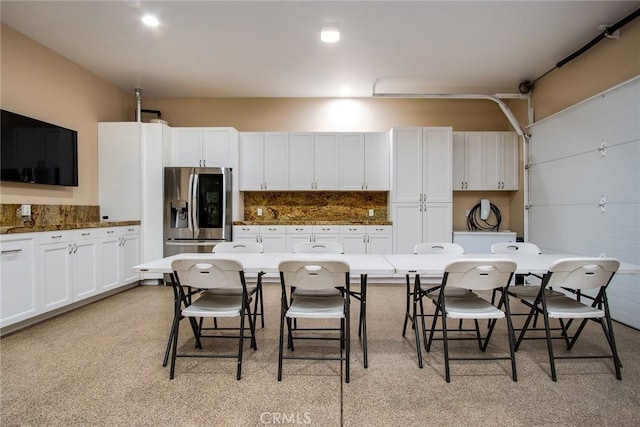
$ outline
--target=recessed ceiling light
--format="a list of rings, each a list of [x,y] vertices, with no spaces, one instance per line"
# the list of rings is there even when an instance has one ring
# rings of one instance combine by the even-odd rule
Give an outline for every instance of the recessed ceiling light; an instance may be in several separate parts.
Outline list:
[[[337,25],[326,25],[322,27],[321,34],[321,40],[326,43],[334,43],[340,40],[340,31]]]
[[[142,18],[142,22],[147,26],[152,27],[156,27],[159,25],[159,21],[155,16],[149,15],[144,15]]]

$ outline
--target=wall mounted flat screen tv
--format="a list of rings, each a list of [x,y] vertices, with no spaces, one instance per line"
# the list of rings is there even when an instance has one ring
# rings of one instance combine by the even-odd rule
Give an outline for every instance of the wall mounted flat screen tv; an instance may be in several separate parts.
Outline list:
[[[72,130],[7,111],[1,109],[0,160],[1,165],[0,180],[6,181],[67,186],[78,186],[77,131]]]

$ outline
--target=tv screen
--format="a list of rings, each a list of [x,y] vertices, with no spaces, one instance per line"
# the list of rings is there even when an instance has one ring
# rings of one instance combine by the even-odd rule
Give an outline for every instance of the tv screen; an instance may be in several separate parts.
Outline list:
[[[77,139],[77,132],[72,130],[7,111],[1,109],[1,131],[0,140],[1,154],[0,161],[1,165],[0,180],[6,181],[67,186],[78,186]]]

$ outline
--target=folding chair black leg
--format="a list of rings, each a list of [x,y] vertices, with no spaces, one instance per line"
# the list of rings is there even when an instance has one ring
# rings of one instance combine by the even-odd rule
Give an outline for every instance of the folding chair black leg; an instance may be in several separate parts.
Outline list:
[[[237,364],[237,380],[241,380],[242,361],[244,342],[244,325],[245,319],[246,301],[242,305],[242,313],[240,316],[239,344]],[[249,322],[251,322],[250,312],[249,314]],[[253,336],[253,330],[252,333]],[[251,329],[251,324],[250,327]]]
[[[450,384],[450,376],[449,355],[447,329],[446,314],[443,307],[441,311],[442,317],[442,329],[444,349],[445,367],[445,374],[446,382]]]
[[[279,344],[278,367],[278,378],[277,376],[278,381],[282,381],[282,370],[283,358],[284,336],[285,311],[281,310],[280,327]]]
[[[478,323],[477,319],[473,319],[476,333],[476,336],[479,348],[483,351],[486,347],[486,345],[483,346],[482,340],[479,327],[479,323]],[[492,326],[493,325],[490,320],[490,326]],[[488,338],[487,337],[486,342],[488,342]]]
[[[345,355],[345,367],[345,382],[349,384],[350,378],[350,296],[346,291],[344,296],[345,300],[345,316],[344,327]]]
[[[174,329],[172,332],[173,339],[172,344],[172,356],[170,370],[170,379],[174,378],[176,358],[177,352],[177,348],[179,329],[179,318],[178,320],[174,325]]]
[[[292,320],[289,318],[286,319],[287,325],[287,331],[288,329],[287,339],[288,343],[287,348],[292,351],[294,351],[294,347],[292,333],[293,335]]]
[[[416,299],[420,292],[419,287],[414,289],[413,296],[413,301],[412,308],[413,312],[412,321],[412,326],[414,330],[415,339],[416,345],[416,349],[418,360],[419,368],[423,369],[423,363],[421,354],[420,335],[418,323],[417,318],[417,303]]]
[[[195,343],[195,348],[200,349],[202,349],[202,344],[200,339],[201,331],[200,333],[201,329],[198,326],[197,322],[195,318],[189,317],[189,321],[192,327],[194,333]]]
[[[440,308],[437,304],[436,307],[430,331],[428,342],[426,348],[427,352],[429,352],[433,340],[434,332],[435,334],[435,329],[440,312]]]
[[[508,299],[508,295],[504,292],[503,296],[505,300],[505,310],[507,325],[509,342],[510,354],[512,369],[512,378],[515,383],[517,380],[517,375],[515,355],[515,336],[513,327]]]
[[[257,344],[255,336],[256,326],[255,320],[256,321],[255,313],[251,314],[250,304],[248,301],[246,304],[246,315],[249,321],[249,325],[251,336],[251,348],[253,348],[255,352],[257,349]]]
[[[405,315],[403,328],[402,333],[402,337],[405,337],[408,320],[410,316],[411,302],[412,295],[411,290],[409,275],[406,275],[406,311]]]
[[[171,352],[171,349],[174,337],[175,324],[178,320],[177,316],[174,316],[167,344],[162,366],[165,367],[167,366],[169,357]]]
[[[619,380],[621,380],[621,373],[620,369],[622,365],[619,358],[615,342],[612,326],[611,320],[608,307],[608,303],[605,301],[606,306],[605,309],[605,316],[607,327],[609,333],[607,335],[607,330],[605,330],[605,334],[610,345],[611,350],[613,355],[616,377]],[[603,323],[602,325],[603,329],[605,329]]]
[[[543,295],[542,301],[543,307],[543,317],[545,328],[546,338],[548,350],[552,379],[555,383],[557,380],[557,378],[555,366],[555,362],[553,350],[551,334],[548,315],[547,314],[546,301]]]

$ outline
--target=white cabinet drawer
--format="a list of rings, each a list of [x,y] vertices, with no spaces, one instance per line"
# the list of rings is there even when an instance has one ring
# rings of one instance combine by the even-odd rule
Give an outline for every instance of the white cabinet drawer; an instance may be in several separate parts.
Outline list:
[[[286,230],[286,226],[276,226],[271,225],[267,226],[259,226],[260,234],[264,235],[265,234],[282,233],[286,233],[287,229]]]
[[[260,228],[259,226],[239,225],[235,225],[237,226],[233,226],[233,233],[234,235],[239,234],[259,234]]]
[[[110,227],[108,228],[103,228],[99,229],[99,237],[102,238],[107,238],[111,237],[120,236],[121,234],[121,230],[117,227]]]
[[[366,229],[367,234],[391,234],[392,232],[392,226],[388,225],[382,225],[384,226],[376,225],[377,226],[372,225],[368,225],[367,224]]]
[[[289,234],[311,234],[313,231],[313,226],[307,225],[290,225],[286,226],[286,233]]]
[[[73,241],[74,240],[83,240],[94,239],[99,237],[99,229],[87,229],[73,230],[71,233]]]
[[[133,226],[125,226],[119,227],[122,235],[126,235],[139,234],[140,230],[140,226],[136,225],[131,225]]]
[[[339,233],[340,229],[340,226],[322,225],[316,225],[314,226],[313,227],[313,233],[316,234],[320,234]]]
[[[53,244],[58,243],[67,242],[71,241],[74,237],[74,233],[71,231],[53,231],[51,232],[47,232],[37,233],[36,243],[40,245],[45,244]]]
[[[364,225],[340,225],[339,228],[341,234],[364,234],[366,231],[366,226]]]

